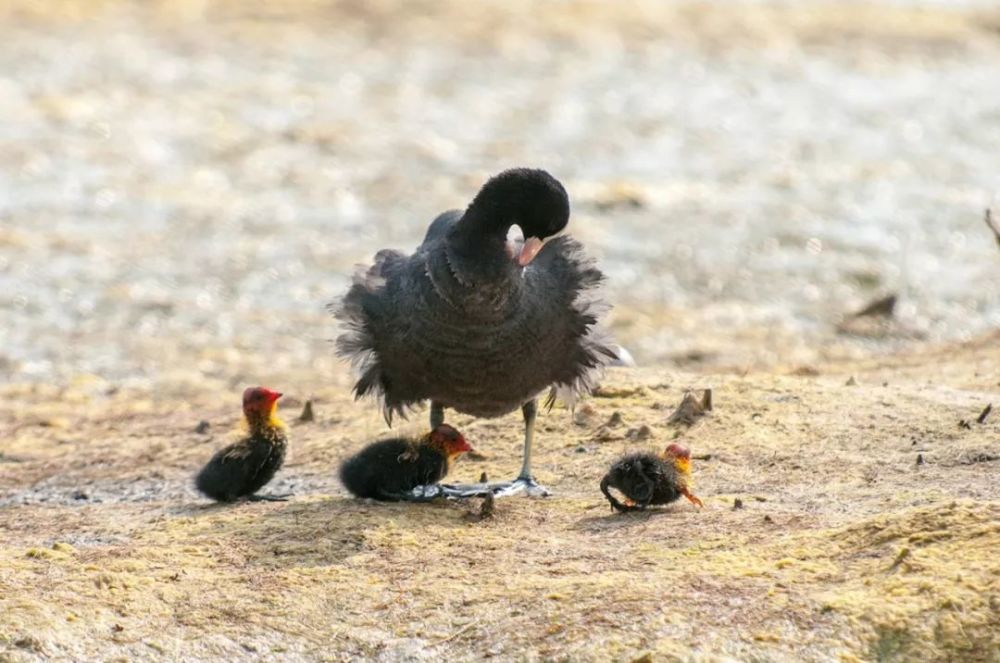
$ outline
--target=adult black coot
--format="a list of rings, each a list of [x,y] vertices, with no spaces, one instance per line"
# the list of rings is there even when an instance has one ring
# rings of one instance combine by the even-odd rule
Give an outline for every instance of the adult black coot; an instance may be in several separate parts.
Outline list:
[[[380,399],[387,422],[429,399],[431,429],[443,424],[445,407],[478,417],[499,417],[521,407],[525,423],[523,466],[516,480],[501,484],[444,487],[447,495],[464,496],[484,493],[548,495],[531,476],[531,450],[538,395],[549,388],[549,405],[557,392],[569,400],[590,390],[597,370],[616,358],[616,352],[596,326],[603,307],[593,293],[604,276],[585,255],[580,244],[567,236],[553,237],[567,226],[570,210],[568,195],[560,182],[543,170],[519,168],[502,172],[488,180],[466,209],[444,212],[432,222],[420,247],[410,256],[391,249],[376,253],[373,265],[358,275],[339,305],[331,305],[346,330],[337,340],[338,353],[352,361],[361,374],[353,389],[357,398],[372,394]],[[525,241],[515,252],[507,242],[508,231],[515,224],[521,228]]]

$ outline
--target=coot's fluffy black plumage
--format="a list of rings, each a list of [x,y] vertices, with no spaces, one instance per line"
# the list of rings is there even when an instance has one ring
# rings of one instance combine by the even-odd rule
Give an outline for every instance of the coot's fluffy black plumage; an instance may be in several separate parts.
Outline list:
[[[246,389],[243,396],[243,408],[248,428],[247,434],[240,440],[218,451],[196,476],[195,485],[200,492],[217,501],[230,502],[242,497],[250,497],[269,482],[282,465],[286,456],[287,438],[285,425],[275,416],[276,402],[282,394],[260,387]],[[260,499],[281,499],[261,497]]]
[[[621,512],[646,509],[649,505],[669,504],[684,495],[694,504],[701,506],[701,501],[690,492],[692,483],[690,473],[690,451],[681,445],[672,444],[660,455],[647,452],[639,452],[628,454],[614,463],[600,483],[600,488],[613,509]],[[620,501],[610,492],[613,487],[628,499],[626,503]]]
[[[457,430],[446,424],[442,424],[419,440],[396,438],[374,442],[343,463],[340,469],[340,481],[354,496],[389,501],[397,501],[410,498],[409,492],[419,486],[431,486],[446,476],[453,459],[471,448]]]
[[[569,218],[569,202],[562,185],[543,170],[516,169],[503,172],[488,181],[466,210],[446,212],[432,222],[420,247],[410,256],[389,249],[378,252],[373,265],[353,282],[337,313],[348,329],[337,341],[339,353],[357,363],[361,374],[354,388],[356,396],[374,395],[382,399],[387,420],[426,400],[479,417],[496,417],[515,410],[550,386],[567,387],[578,392],[589,388],[594,370],[616,357],[594,328],[600,311],[590,293],[603,279],[601,272],[584,256],[580,244],[566,236],[551,240],[524,269],[507,252],[506,239],[510,225],[519,224],[525,237],[544,239],[562,230]]]

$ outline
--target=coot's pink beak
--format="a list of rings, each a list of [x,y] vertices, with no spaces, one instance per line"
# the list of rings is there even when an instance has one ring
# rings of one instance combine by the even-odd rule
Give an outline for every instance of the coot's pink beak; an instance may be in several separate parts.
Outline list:
[[[518,264],[523,267],[528,265],[537,255],[544,246],[544,241],[536,237],[530,237],[525,240],[517,259]]]

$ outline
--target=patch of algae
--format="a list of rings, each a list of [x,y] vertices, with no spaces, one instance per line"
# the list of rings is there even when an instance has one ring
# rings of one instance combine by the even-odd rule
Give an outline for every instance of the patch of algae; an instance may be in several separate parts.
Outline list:
[[[1000,505],[961,502],[878,517],[834,532],[817,547],[833,550],[842,570],[834,588],[815,593],[825,609],[841,613],[871,636],[871,656],[880,660],[915,657],[945,660],[992,661],[1000,659],[1000,528]]]

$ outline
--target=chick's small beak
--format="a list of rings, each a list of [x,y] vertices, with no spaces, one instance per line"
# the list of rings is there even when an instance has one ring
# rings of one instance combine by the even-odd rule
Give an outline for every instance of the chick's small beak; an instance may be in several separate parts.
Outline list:
[[[528,265],[537,255],[544,246],[544,241],[536,237],[530,237],[525,240],[517,259],[518,264],[523,267]]]

